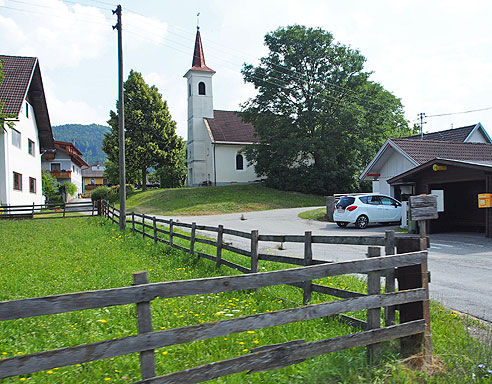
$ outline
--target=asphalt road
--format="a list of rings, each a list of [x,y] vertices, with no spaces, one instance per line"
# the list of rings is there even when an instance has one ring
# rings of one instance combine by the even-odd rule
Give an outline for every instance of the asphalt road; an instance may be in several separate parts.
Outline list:
[[[430,235],[431,246],[429,250],[429,269],[431,273],[430,296],[449,308],[466,313],[492,323],[492,239],[485,238],[483,234],[459,233]],[[183,222],[214,226],[221,224],[226,228],[244,231],[259,230],[259,234],[273,234],[298,235],[310,230],[315,235],[375,235],[397,227],[391,226],[370,225],[367,229],[359,230],[352,226],[339,229],[335,223],[322,222],[300,219],[297,214],[313,208],[296,208],[289,209],[207,216],[159,217],[176,219]],[[340,245],[313,244],[313,259],[334,261],[344,261],[364,258],[368,247],[362,246]],[[283,245],[285,249],[279,250],[280,243],[261,243],[260,252],[297,257],[303,257],[303,244],[288,243]],[[232,242],[236,246],[248,249],[249,243],[246,239],[224,236],[224,241]]]

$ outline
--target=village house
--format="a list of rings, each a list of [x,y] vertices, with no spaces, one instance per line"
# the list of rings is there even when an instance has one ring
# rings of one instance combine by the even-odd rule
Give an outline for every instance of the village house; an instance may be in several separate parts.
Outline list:
[[[96,188],[100,186],[107,186],[108,182],[107,178],[104,173],[106,168],[105,165],[99,164],[90,164],[86,167],[82,168],[83,191],[81,192],[86,196],[90,196],[91,191]]]
[[[0,129],[0,204],[8,205],[44,204],[44,198],[42,191],[41,155],[44,151],[54,148],[54,141],[45,96],[39,62],[36,57],[25,57],[0,55],[4,78],[0,85],[0,101],[3,105],[2,112],[9,116]]]
[[[258,179],[253,165],[249,165],[241,151],[245,146],[250,145],[254,142],[254,129],[251,124],[243,122],[239,114],[233,111],[213,110],[212,77],[216,72],[206,66],[199,28],[197,31],[192,66],[184,76],[187,80],[188,118],[187,163],[187,186],[214,185],[229,185],[235,183],[245,183],[257,181]]]
[[[75,195],[81,194],[83,190],[82,177],[82,167],[87,167],[88,165],[86,161],[82,158],[82,153],[76,148],[74,143],[59,141],[54,141],[54,149],[45,151],[42,156],[42,168],[51,172],[51,173],[61,185],[66,182],[72,182],[77,188]]]

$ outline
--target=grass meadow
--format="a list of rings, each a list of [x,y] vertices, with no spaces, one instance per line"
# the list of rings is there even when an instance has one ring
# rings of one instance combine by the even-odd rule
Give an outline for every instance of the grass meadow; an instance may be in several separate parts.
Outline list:
[[[156,244],[128,230],[122,232],[103,217],[66,219],[7,221],[0,222],[0,301],[132,285],[132,272],[148,270],[150,282],[190,279],[240,273],[223,266],[217,270],[213,262],[195,257],[162,244]],[[436,364],[427,370],[415,369],[409,361],[398,361],[398,342],[386,343],[383,349],[384,358],[379,365],[368,366],[365,348],[357,348],[309,359],[302,363],[273,371],[251,374],[241,373],[209,381],[218,383],[491,383],[492,377],[486,370],[492,369],[491,332],[476,321],[463,317],[432,303],[432,326]],[[137,332],[135,304],[0,322],[0,359],[52,349],[133,335]],[[332,317],[240,333],[156,350],[157,375],[163,374],[249,353],[255,347],[297,339],[312,341],[358,331]],[[302,292],[296,288],[281,286],[260,289],[254,292],[242,291],[168,299],[157,299],[152,302],[153,330],[167,329],[298,306],[302,301]],[[92,383],[105,382],[126,383],[140,380],[138,354],[124,356],[5,379],[1,383]],[[352,276],[318,280],[317,283],[364,292],[365,282]],[[224,251],[223,258],[248,266],[247,259]],[[260,272],[286,266],[260,261]],[[214,254],[210,246],[196,243],[197,250]],[[336,299],[313,293],[313,302]],[[471,328],[482,335],[482,342],[469,335]],[[351,315],[364,318],[363,312]]]

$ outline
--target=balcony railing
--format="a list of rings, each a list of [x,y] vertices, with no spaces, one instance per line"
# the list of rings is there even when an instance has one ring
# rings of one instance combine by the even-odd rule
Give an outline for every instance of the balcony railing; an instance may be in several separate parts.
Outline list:
[[[64,170],[54,171],[53,170],[49,172],[56,178],[70,179],[71,177],[71,172],[73,171],[68,171]]]

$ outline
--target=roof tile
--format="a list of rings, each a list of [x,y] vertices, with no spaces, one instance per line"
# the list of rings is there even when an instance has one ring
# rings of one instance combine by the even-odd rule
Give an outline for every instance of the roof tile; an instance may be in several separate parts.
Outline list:
[[[205,118],[211,131],[214,142],[230,142],[251,143],[256,141],[254,133],[254,128],[252,124],[244,122],[238,112],[230,111],[214,110],[214,118]]]

